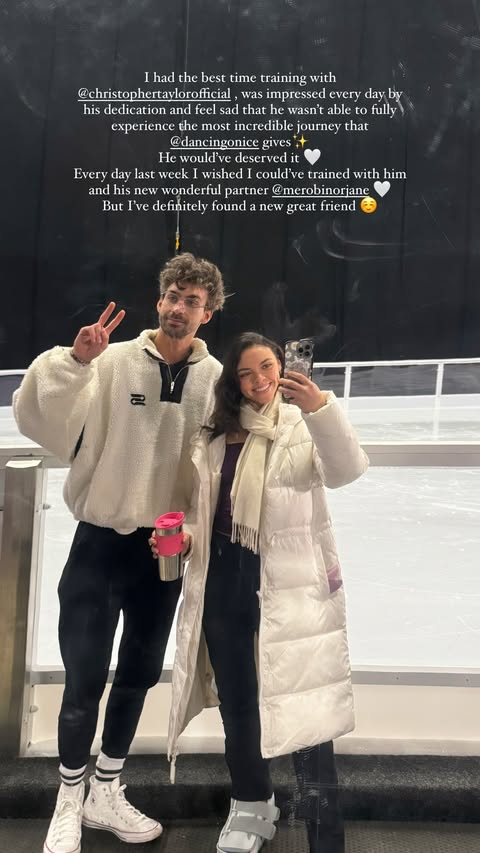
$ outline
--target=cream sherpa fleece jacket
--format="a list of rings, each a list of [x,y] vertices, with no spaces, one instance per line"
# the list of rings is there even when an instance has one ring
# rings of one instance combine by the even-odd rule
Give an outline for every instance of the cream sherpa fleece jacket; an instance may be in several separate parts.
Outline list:
[[[152,341],[156,331],[144,330],[136,340],[111,344],[104,353],[87,366],[76,364],[67,348],[55,347],[34,359],[13,399],[13,411],[21,432],[56,455],[70,467],[64,489],[64,499],[76,519],[128,533],[139,527],[151,527],[159,513],[188,509],[192,489],[191,436],[208,421],[213,405],[213,390],[222,366],[208,351],[203,340],[194,339],[180,402],[160,401],[162,382],[160,364],[163,360]]]

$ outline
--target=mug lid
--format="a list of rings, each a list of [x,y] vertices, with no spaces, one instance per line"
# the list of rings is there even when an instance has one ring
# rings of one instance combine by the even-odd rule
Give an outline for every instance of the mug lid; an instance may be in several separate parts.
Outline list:
[[[157,518],[154,524],[155,528],[162,529],[167,529],[181,525],[183,523],[185,516],[184,512],[170,512],[163,515]]]

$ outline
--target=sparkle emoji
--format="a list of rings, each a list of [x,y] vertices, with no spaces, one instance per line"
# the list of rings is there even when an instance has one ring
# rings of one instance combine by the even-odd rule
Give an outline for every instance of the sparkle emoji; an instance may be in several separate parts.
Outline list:
[[[303,149],[305,145],[308,140],[304,138],[303,132],[301,137],[298,137],[296,133],[295,135],[294,133],[293,138],[295,141],[296,139],[295,146],[297,149],[301,146],[303,151]]]
[[[362,199],[360,205],[361,210],[365,213],[370,214],[376,211],[377,205],[377,201],[373,197],[367,196]]]

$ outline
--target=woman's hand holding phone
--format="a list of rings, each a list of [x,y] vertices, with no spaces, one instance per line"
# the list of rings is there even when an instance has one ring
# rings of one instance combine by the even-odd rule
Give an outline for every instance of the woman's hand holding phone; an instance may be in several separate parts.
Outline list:
[[[324,406],[327,401],[327,397],[326,393],[321,391],[315,383],[302,374],[294,371],[286,371],[285,377],[280,379],[279,383],[280,389],[288,401],[296,404],[305,413],[312,413],[317,411]]]

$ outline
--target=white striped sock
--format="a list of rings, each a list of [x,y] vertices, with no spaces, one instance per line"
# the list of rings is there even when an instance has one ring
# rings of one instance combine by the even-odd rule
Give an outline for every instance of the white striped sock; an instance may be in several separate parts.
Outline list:
[[[85,765],[81,768],[75,769],[66,768],[63,764],[60,764],[59,769],[60,774],[62,782],[68,786],[72,787],[77,785],[81,783],[84,778],[87,765]]]
[[[112,758],[100,752],[97,759],[95,771],[95,777],[99,782],[110,783],[116,778],[120,776],[125,762],[125,758]]]

